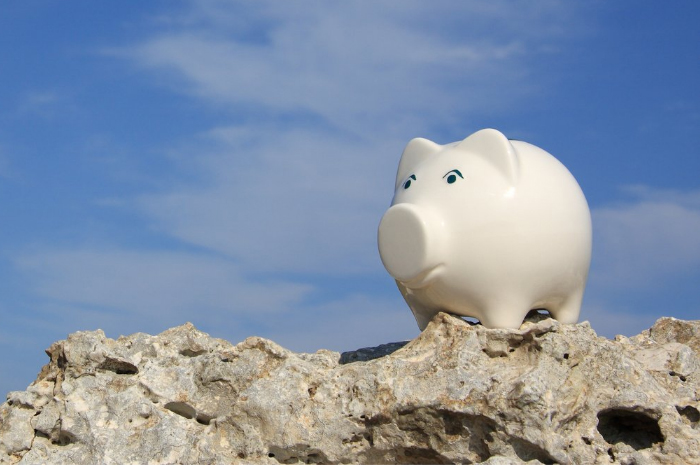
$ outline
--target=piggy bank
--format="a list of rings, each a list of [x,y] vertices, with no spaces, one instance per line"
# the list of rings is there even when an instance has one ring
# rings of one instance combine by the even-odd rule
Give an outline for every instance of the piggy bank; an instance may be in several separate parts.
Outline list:
[[[483,129],[459,142],[441,145],[422,138],[411,139],[404,151],[399,164],[392,204],[381,220],[378,231],[378,246],[382,261],[412,311],[421,330],[441,311],[457,315],[476,318],[487,328],[519,328],[530,310],[543,309],[563,323],[577,323],[590,264],[592,241],[590,212],[581,188],[568,170],[555,158],[543,150],[525,142],[510,140],[494,129]]]

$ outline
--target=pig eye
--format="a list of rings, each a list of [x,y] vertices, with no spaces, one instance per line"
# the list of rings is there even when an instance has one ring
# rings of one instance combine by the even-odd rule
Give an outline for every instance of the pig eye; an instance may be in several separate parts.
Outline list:
[[[403,187],[404,189],[408,189],[411,185],[411,180],[416,180],[416,176],[414,175],[410,175],[408,179],[404,182]]]
[[[443,178],[446,178],[447,183],[452,184],[457,181],[457,176],[459,176],[459,178],[463,179],[463,176],[459,170],[455,169],[453,169],[444,175]]]

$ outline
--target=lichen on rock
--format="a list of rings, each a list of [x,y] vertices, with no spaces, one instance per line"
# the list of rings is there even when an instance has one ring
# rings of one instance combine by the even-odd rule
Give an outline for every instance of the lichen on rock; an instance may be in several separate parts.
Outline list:
[[[517,330],[489,329],[440,313],[415,340],[342,354],[324,350],[311,354],[297,354],[263,338],[251,337],[236,345],[211,337],[187,323],[155,336],[140,333],[112,340],[101,331],[75,333],[47,349],[50,360],[26,391],[10,393],[0,408],[0,464],[79,463],[85,464],[376,463],[545,463],[578,464],[588,463],[687,464],[700,463],[700,322],[663,318],[639,336],[611,340],[597,336],[587,323],[566,326],[537,314]]]

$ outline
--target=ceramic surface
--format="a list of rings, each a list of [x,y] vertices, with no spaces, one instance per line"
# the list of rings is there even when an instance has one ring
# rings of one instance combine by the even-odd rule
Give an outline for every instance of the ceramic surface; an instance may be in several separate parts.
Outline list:
[[[438,311],[476,318],[488,328],[518,328],[531,309],[546,309],[558,320],[565,323],[577,323],[590,263],[592,237],[590,212],[583,193],[571,173],[555,158],[540,148],[521,141],[509,141],[501,132],[484,128],[460,142],[442,145],[420,138],[412,139],[404,150],[399,166],[392,205],[384,215],[379,226],[378,241],[380,255],[386,269],[395,279],[422,331]]]

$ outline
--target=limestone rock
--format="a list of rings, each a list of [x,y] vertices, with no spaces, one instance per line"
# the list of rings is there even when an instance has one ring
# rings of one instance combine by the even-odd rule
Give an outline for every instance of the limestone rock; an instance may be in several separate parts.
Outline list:
[[[51,360],[25,392],[11,392],[0,408],[0,464],[106,464],[357,463],[541,463],[700,464],[700,323],[664,318],[638,336],[613,340],[598,337],[587,323],[566,325],[536,316],[517,330],[490,330],[441,313],[416,340],[343,354],[322,350],[314,354],[295,354],[268,340],[252,337],[236,345],[210,337],[187,324],[154,336],[141,333],[113,340],[100,331],[75,333],[46,350]]]

